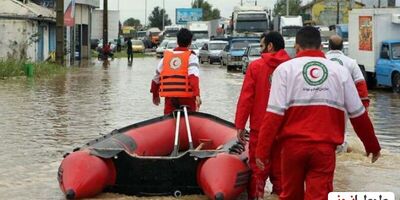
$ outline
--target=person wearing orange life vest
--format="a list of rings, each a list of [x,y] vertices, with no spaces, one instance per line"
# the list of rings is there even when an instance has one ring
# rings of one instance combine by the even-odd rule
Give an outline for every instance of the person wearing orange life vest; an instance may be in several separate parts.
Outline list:
[[[362,102],[366,109],[368,109],[370,102],[368,94],[367,84],[365,80],[361,70],[357,63],[357,61],[347,56],[342,52],[343,46],[343,40],[340,36],[336,35],[332,35],[329,40],[329,51],[325,54],[327,59],[334,61],[338,63],[349,71],[353,81],[356,86],[358,94]],[[337,153],[351,151],[346,140],[348,134],[345,134],[345,142],[337,147]]]
[[[272,145],[276,140],[281,141],[281,181],[282,191],[280,195],[280,200],[327,200],[329,192],[333,191],[333,179],[336,161],[335,154],[336,146],[343,143],[345,115],[347,112],[355,131],[365,147],[366,155],[372,154],[372,163],[379,159],[381,148],[376,136],[370,119],[359,97],[355,95],[357,90],[349,72],[338,64],[325,58],[324,54],[321,50],[321,38],[320,33],[315,27],[303,27],[296,35],[296,47],[297,54],[295,58],[280,65],[274,72],[272,79],[271,90],[267,108],[261,128],[256,151],[256,164],[262,171],[270,161]]]
[[[188,111],[198,111],[200,107],[201,103],[199,83],[199,63],[198,58],[192,50],[191,52],[188,48],[191,44],[193,34],[188,29],[182,28],[177,35],[177,39],[178,47],[172,51],[164,50],[164,58],[159,63],[157,68],[155,77],[153,78],[150,91],[153,95],[153,104],[158,106],[160,103],[160,97],[165,97],[164,115],[166,115],[171,113],[182,106],[188,106]]]
[[[255,156],[255,151],[257,144],[259,132],[268,101],[270,88],[271,87],[270,82],[273,71],[282,63],[291,59],[285,50],[285,41],[280,33],[273,31],[262,35],[260,44],[262,53],[260,58],[250,63],[245,76],[239,99],[237,105],[237,109],[235,119],[235,124],[238,134],[238,139],[245,144],[244,129],[247,121],[250,117],[249,161],[249,165],[252,172],[248,186],[247,194],[249,200],[258,199],[264,197],[264,189],[268,176],[273,185],[273,189],[272,193],[279,195],[281,189],[280,186],[280,163],[278,150],[280,144],[276,144],[273,151],[276,152],[273,157],[272,165],[263,171],[260,171],[256,165]]]

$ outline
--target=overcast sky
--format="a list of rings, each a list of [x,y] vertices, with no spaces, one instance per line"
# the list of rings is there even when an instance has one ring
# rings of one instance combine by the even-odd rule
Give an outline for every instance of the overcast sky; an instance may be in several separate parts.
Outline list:
[[[118,1],[119,1],[120,15],[120,19],[122,22],[128,18],[132,17],[140,20],[142,24],[144,24],[145,14],[145,0],[113,0],[109,0],[109,10],[118,10]],[[233,11],[233,7],[239,5],[241,0],[207,0],[214,8],[218,8],[221,12],[221,16],[225,17],[229,17]],[[175,8],[186,8],[190,7],[192,0],[165,0],[165,8],[170,18],[173,23],[175,22]],[[147,0],[147,14],[150,14],[154,7],[158,6],[163,7],[163,0]],[[267,8],[273,8],[273,6],[277,0],[257,0],[258,4]],[[254,4],[254,0],[243,0],[244,3]],[[101,8],[104,1],[100,0]]]

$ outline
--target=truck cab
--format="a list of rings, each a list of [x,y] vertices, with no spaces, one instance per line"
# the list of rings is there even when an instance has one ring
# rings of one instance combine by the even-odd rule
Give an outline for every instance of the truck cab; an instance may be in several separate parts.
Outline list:
[[[382,42],[380,51],[380,55],[376,65],[376,78],[378,85],[393,87],[393,91],[400,92],[400,40],[386,40]]]
[[[254,36],[258,37],[262,35],[266,31],[268,30],[268,25],[269,21],[268,17],[268,13],[263,7],[257,6],[239,6],[234,8],[234,12],[232,14],[232,25],[231,27],[232,35],[238,37],[248,37]]]

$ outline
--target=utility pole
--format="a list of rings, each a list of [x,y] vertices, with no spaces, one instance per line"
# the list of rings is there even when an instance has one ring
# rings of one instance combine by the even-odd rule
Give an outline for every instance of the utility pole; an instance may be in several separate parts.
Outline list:
[[[289,0],[286,0],[286,16],[289,16]]]
[[[337,0],[337,13],[336,24],[339,24],[340,18],[339,20],[340,16],[340,5],[339,0]]]
[[[108,0],[104,0],[103,3],[103,48],[108,42]]]
[[[378,8],[382,7],[381,6],[381,0],[378,0]]]
[[[257,6],[257,0],[255,0],[255,6]]]
[[[241,0],[241,6],[243,6],[243,0]]]
[[[64,1],[62,0],[57,0],[56,5],[56,62],[60,65],[64,65]]]
[[[163,0],[163,9],[162,24],[162,30],[166,29],[165,28],[165,11],[166,13],[165,6],[165,0]]]
[[[144,26],[146,29],[147,23],[147,0],[145,0],[145,21]]]

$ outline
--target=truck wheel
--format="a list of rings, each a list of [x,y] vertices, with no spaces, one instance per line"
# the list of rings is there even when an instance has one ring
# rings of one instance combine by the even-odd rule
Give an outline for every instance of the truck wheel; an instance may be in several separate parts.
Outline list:
[[[366,76],[365,81],[366,79],[368,89],[372,89],[376,87],[377,83],[377,81],[374,75],[374,73],[368,72],[366,72]]]
[[[392,87],[394,92],[399,93],[400,93],[400,73],[396,72],[392,77]]]
[[[201,64],[205,63],[203,62],[201,57],[199,56],[200,65]]]
[[[232,67],[228,65],[227,66],[227,72],[230,72],[232,69]]]

